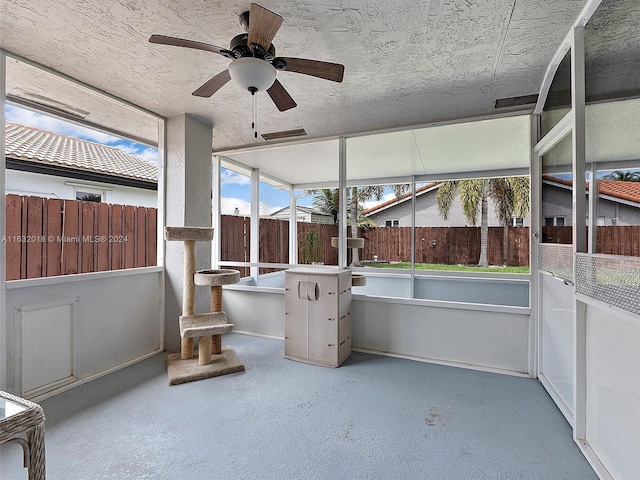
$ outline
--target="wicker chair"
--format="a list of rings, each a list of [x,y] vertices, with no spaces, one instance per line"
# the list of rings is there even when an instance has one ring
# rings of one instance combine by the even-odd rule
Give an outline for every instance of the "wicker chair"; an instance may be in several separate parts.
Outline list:
[[[28,480],[45,480],[45,456],[44,427],[45,417],[42,408],[37,404],[13,395],[0,391],[0,405],[5,406],[0,412],[0,444],[12,442],[20,444],[23,448],[24,466],[28,468]],[[7,417],[6,408],[12,403],[17,412]],[[10,402],[8,406],[5,402]]]

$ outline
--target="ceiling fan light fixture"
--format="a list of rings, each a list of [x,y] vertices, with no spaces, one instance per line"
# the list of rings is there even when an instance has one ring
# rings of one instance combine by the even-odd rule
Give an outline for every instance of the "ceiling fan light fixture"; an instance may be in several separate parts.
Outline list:
[[[232,61],[228,68],[231,78],[242,87],[247,90],[251,90],[264,91],[270,88],[274,83],[276,79],[276,70],[271,64],[264,60],[251,57],[242,57]]]

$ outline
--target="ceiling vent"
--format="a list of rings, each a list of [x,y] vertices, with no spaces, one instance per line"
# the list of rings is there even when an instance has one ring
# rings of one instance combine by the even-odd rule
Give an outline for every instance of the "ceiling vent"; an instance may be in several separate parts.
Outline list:
[[[505,108],[522,107],[534,105],[537,103],[538,98],[538,94],[529,95],[523,96],[498,99],[495,102],[495,108],[498,109]]]
[[[302,127],[301,129],[297,129],[277,132],[267,133],[261,135],[263,139],[268,141],[270,140],[274,140],[293,137],[306,136],[307,134],[305,130]]]

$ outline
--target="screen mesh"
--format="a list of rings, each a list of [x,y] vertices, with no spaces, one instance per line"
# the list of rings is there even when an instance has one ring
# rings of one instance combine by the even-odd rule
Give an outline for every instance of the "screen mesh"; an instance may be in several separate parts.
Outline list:
[[[635,257],[625,257],[609,255],[576,254],[576,292],[593,299],[624,310],[640,316],[640,259]]]
[[[539,246],[539,268],[561,278],[573,281],[574,277],[573,264],[573,246],[564,244],[547,244],[541,243]]]

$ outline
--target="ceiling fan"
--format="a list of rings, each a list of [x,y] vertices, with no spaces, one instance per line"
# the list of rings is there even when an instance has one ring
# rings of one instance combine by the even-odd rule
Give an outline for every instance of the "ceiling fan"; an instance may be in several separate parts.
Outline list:
[[[293,72],[341,83],[344,75],[344,66],[339,64],[307,59],[286,57],[276,57],[276,50],[272,42],[283,22],[282,17],[252,2],[249,10],[239,15],[240,24],[246,32],[235,36],[231,41],[228,49],[201,42],[160,35],[152,35],[148,41],[152,43],[192,48],[220,54],[232,60],[228,69],[216,75],[193,92],[194,96],[210,97],[232,79],[254,95],[256,92],[266,90],[278,109],[284,111],[298,106],[276,77],[276,70]]]

